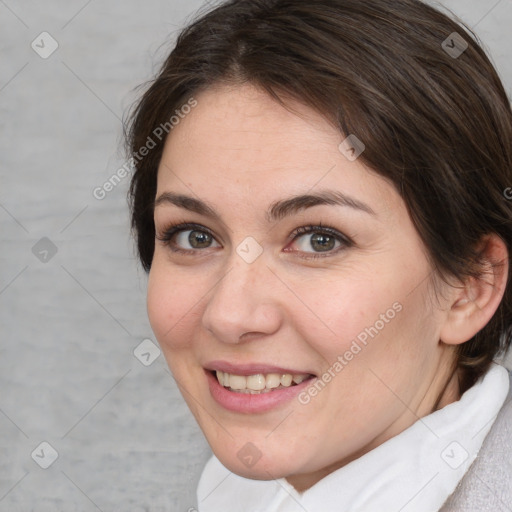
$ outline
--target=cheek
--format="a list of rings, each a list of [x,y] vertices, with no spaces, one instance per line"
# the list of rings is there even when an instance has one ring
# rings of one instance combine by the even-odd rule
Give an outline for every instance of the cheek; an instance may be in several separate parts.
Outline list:
[[[379,283],[377,278],[371,279],[358,277],[353,279],[341,276],[337,279],[331,279],[320,282],[315,286],[305,282],[296,290],[304,305],[302,313],[295,315],[301,325],[301,331],[309,333],[307,337],[319,352],[323,352],[329,362],[350,349],[352,342],[357,339],[362,347],[370,340],[379,337],[394,323],[398,321],[402,305],[397,300],[399,293],[384,280]]]
[[[310,282],[303,282],[296,289],[297,294],[307,308],[302,306],[295,316],[300,332],[305,333],[309,344],[324,357],[325,364],[332,365],[338,360],[338,355],[344,357],[342,364],[356,359],[364,366],[368,364],[379,366],[404,358],[417,357],[416,353],[424,344],[419,341],[432,337],[432,327],[433,319],[428,314],[424,295],[425,290],[422,285],[411,293],[412,287],[411,282],[418,278],[416,270],[413,276],[402,267],[387,265],[387,267],[364,272],[358,271],[338,279],[320,280],[314,285]]]
[[[198,280],[182,274],[173,270],[164,268],[158,261],[154,261],[149,275],[147,297],[147,311],[150,324],[155,335],[163,350],[175,350],[186,347],[189,343],[191,334],[198,320],[198,310],[201,306],[201,299],[207,291],[202,291],[198,285]]]

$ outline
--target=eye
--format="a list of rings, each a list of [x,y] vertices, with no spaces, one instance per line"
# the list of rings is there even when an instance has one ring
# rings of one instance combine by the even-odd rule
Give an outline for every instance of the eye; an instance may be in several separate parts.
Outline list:
[[[216,247],[220,247],[220,245],[215,239],[212,233],[208,229],[203,226],[195,224],[183,223],[169,226],[156,238],[176,252],[192,252],[198,250]]]
[[[176,245],[186,249],[201,249],[210,247],[214,241],[213,237],[208,233],[202,231],[196,230],[187,230],[179,232],[176,236],[175,241]],[[189,247],[186,247],[188,243]]]
[[[288,252],[296,252],[294,251],[313,254],[310,257],[320,256],[322,252],[326,256],[334,254],[354,244],[347,236],[330,227],[316,226],[304,226],[294,231],[291,236],[293,239],[292,243],[287,249]],[[288,248],[295,246],[295,249]]]
[[[332,236],[328,234],[322,233],[314,233],[310,234],[299,236],[296,242],[300,250],[304,252],[309,252],[312,248],[314,252],[324,252],[329,251],[339,246],[340,242]]]

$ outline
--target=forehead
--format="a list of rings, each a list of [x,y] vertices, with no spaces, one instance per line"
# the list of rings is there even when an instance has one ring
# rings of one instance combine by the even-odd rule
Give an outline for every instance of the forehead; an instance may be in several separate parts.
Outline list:
[[[325,150],[341,137],[320,115],[308,108],[295,102],[291,105],[299,115],[289,111],[263,91],[251,85],[235,87],[216,87],[205,91],[197,97],[197,106],[175,128],[168,137],[169,144],[174,151],[177,145],[183,146],[192,145],[203,152],[214,153],[230,161],[234,158],[245,159],[257,157],[256,163],[262,158],[274,157],[279,159],[292,157],[291,152],[308,153],[306,152]]]
[[[401,201],[393,188],[379,175],[366,167],[361,160],[349,161],[338,147],[345,137],[317,112],[296,102],[286,102],[294,111],[288,110],[263,91],[251,85],[233,87],[225,86],[209,89],[196,96],[197,106],[174,127],[167,139],[159,168],[157,195],[170,189],[182,193],[193,194],[207,198],[216,196],[229,203],[239,198],[243,204],[254,203],[261,195],[268,203],[285,195],[302,194],[320,188],[329,188],[371,200],[377,209],[390,208],[393,201]]]

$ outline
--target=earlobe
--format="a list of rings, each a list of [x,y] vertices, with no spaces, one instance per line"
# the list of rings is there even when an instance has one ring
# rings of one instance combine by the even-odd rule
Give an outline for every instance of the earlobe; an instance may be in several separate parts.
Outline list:
[[[443,343],[451,345],[458,345],[469,340],[489,322],[498,308],[504,294],[507,283],[509,263],[507,247],[501,238],[495,234],[485,236],[481,243],[482,267],[480,277],[469,277],[462,287],[452,289],[453,293],[446,317],[440,333],[440,338]]]

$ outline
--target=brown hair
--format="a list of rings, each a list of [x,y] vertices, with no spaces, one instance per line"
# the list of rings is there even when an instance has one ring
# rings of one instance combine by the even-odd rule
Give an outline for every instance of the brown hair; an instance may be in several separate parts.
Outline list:
[[[127,138],[136,166],[129,191],[132,225],[141,262],[147,272],[150,268],[156,239],[153,216],[157,171],[165,140],[154,137],[155,128],[167,124],[170,116],[203,90],[220,83],[237,84],[248,82],[262,88],[283,105],[288,96],[318,111],[344,135],[355,134],[367,146],[360,159],[395,185],[405,202],[438,276],[462,279],[481,274],[476,243],[486,234],[495,233],[512,249],[511,203],[504,198],[503,191],[512,184],[512,111],[499,76],[470,30],[418,0],[230,0],[207,12],[183,30],[161,70],[134,110],[127,128]],[[512,296],[511,285],[507,285],[504,298],[492,319],[475,337],[459,346],[457,366],[462,370],[461,391],[470,387],[489,366],[494,357],[511,344]],[[449,49],[465,49],[451,35],[455,32],[469,45],[461,55],[450,53]],[[156,145],[141,159],[137,153],[151,138]]]

